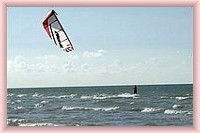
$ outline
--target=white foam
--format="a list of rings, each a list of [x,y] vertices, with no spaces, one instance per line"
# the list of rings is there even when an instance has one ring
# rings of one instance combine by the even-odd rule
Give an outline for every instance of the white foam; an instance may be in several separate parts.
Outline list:
[[[50,102],[49,101],[41,101],[41,104],[45,104]]]
[[[49,101],[42,101],[39,103],[35,104],[35,107],[38,108],[44,107],[48,102],[49,104]]]
[[[77,109],[84,110],[88,110],[101,111],[107,111],[116,110],[120,108],[118,107],[111,107],[103,108],[99,108],[85,107],[72,107],[64,106],[63,105],[62,110],[73,110]]]
[[[19,126],[59,126],[51,123],[21,123],[23,124],[19,124]]]
[[[67,95],[60,95],[62,96],[58,96],[58,98],[66,98],[70,96]]]
[[[35,104],[35,106],[36,108],[41,107],[43,106],[39,103]]]
[[[161,96],[161,99],[168,99],[170,97],[165,96]]]
[[[26,123],[28,121],[24,119],[8,119],[7,122],[8,125],[14,126],[18,126],[22,123]]]
[[[7,101],[8,104],[15,104],[15,102]]]
[[[11,94],[8,94],[6,95],[11,97],[15,95],[14,93],[9,93]]]
[[[100,96],[95,95],[91,96],[81,96],[80,99],[86,100],[90,99],[99,100],[105,99],[110,97],[108,96]]]
[[[26,94],[20,94],[15,97],[23,97],[28,95]]]
[[[92,96],[81,96],[80,99],[92,99],[94,97]]]
[[[14,108],[14,110],[19,110],[25,108],[21,106],[17,106],[19,107]]]
[[[88,96],[81,96],[80,99],[86,99],[84,100],[88,99],[101,100],[105,99],[118,98],[132,98],[130,97],[136,98],[140,98],[138,96],[140,95],[137,94],[123,93],[122,94],[114,95],[109,95],[103,94]]]
[[[53,96],[47,96],[46,98],[52,99],[53,98],[61,99],[66,98],[73,98],[77,96],[77,94],[69,94],[71,95],[67,95]]]
[[[58,98],[55,96],[47,96],[46,98],[50,99],[54,98]]]
[[[181,100],[187,99],[191,97],[175,97],[176,99]]]
[[[62,110],[71,110],[78,109],[82,109],[79,107],[72,107],[64,106],[63,105]]]
[[[176,104],[171,107],[175,109],[177,108],[181,108],[183,106],[179,105]]]
[[[107,111],[116,110],[120,108],[118,107],[111,107],[109,108],[103,108],[100,110]]]
[[[186,113],[187,114],[192,114],[192,112],[188,111],[177,110],[173,110],[167,109],[169,110],[166,110],[165,109],[164,114],[182,114]]]
[[[112,98],[109,96],[94,96],[93,99],[100,100],[107,99],[108,98]]]
[[[127,98],[139,96],[138,94],[134,94],[126,93],[122,93],[124,94],[119,94],[118,97]]]
[[[76,94],[72,94],[68,95],[62,95],[55,98],[60,98],[58,99],[63,98],[72,98],[78,95]]]
[[[36,92],[36,93],[33,94],[32,97],[42,97],[43,95],[44,94],[40,94]]]
[[[161,111],[163,109],[157,108],[145,108],[140,112],[145,112],[149,113]]]

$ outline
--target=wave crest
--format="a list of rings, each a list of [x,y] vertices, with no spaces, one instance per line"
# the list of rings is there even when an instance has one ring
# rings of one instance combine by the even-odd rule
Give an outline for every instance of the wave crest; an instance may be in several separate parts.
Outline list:
[[[27,94],[19,94],[15,97],[23,97],[27,96]]]
[[[150,113],[159,112],[163,110],[160,108],[145,108],[140,112],[145,112]]]
[[[89,95],[85,96],[81,96],[80,99],[87,100],[88,99],[101,100],[105,99],[120,98],[139,98],[139,95],[137,94],[123,93],[122,94],[114,95],[109,95],[103,94],[95,95],[89,96],[91,95],[87,96]]]
[[[42,101],[39,103],[35,104],[36,109],[37,108],[40,108],[46,106],[47,103],[49,103],[49,101]]]
[[[72,107],[64,106],[63,105],[62,110],[88,110],[101,111],[107,111],[116,110],[120,108],[118,107],[112,107],[102,108],[98,107],[100,108],[85,107]]]
[[[192,112],[188,111],[177,110],[173,110],[167,109],[169,110],[165,110],[164,113],[165,114],[192,114]]]
[[[182,100],[190,98],[191,97],[175,97],[175,99]]]

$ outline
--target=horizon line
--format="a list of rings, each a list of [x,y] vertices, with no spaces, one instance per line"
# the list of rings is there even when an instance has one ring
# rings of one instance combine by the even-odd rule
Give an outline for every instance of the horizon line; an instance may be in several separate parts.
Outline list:
[[[17,89],[21,88],[21,89],[25,88],[29,89],[27,88],[66,88],[64,87],[69,88],[73,87],[71,88],[86,87],[103,87],[118,86],[135,86],[133,85],[142,86],[146,86],[150,85],[148,86],[159,85],[193,85],[193,83],[156,83],[154,84],[120,84],[122,85],[118,84],[102,85],[80,85],[64,86],[38,86],[32,87],[34,86],[20,87],[7,87],[7,89]]]

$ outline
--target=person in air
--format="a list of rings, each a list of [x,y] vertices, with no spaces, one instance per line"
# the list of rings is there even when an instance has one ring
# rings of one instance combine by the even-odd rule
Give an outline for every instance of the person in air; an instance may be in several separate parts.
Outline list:
[[[134,94],[137,94],[137,86],[135,84],[134,89]]]

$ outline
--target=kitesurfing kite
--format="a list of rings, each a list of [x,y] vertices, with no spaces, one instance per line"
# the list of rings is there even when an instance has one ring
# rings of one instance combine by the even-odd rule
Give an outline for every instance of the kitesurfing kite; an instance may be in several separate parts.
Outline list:
[[[74,50],[73,46],[68,36],[64,30],[58,18],[57,17],[57,13],[53,10],[51,10],[47,15],[45,18],[43,22],[43,26],[46,32],[53,42],[62,49],[67,52],[69,52],[73,50]]]

